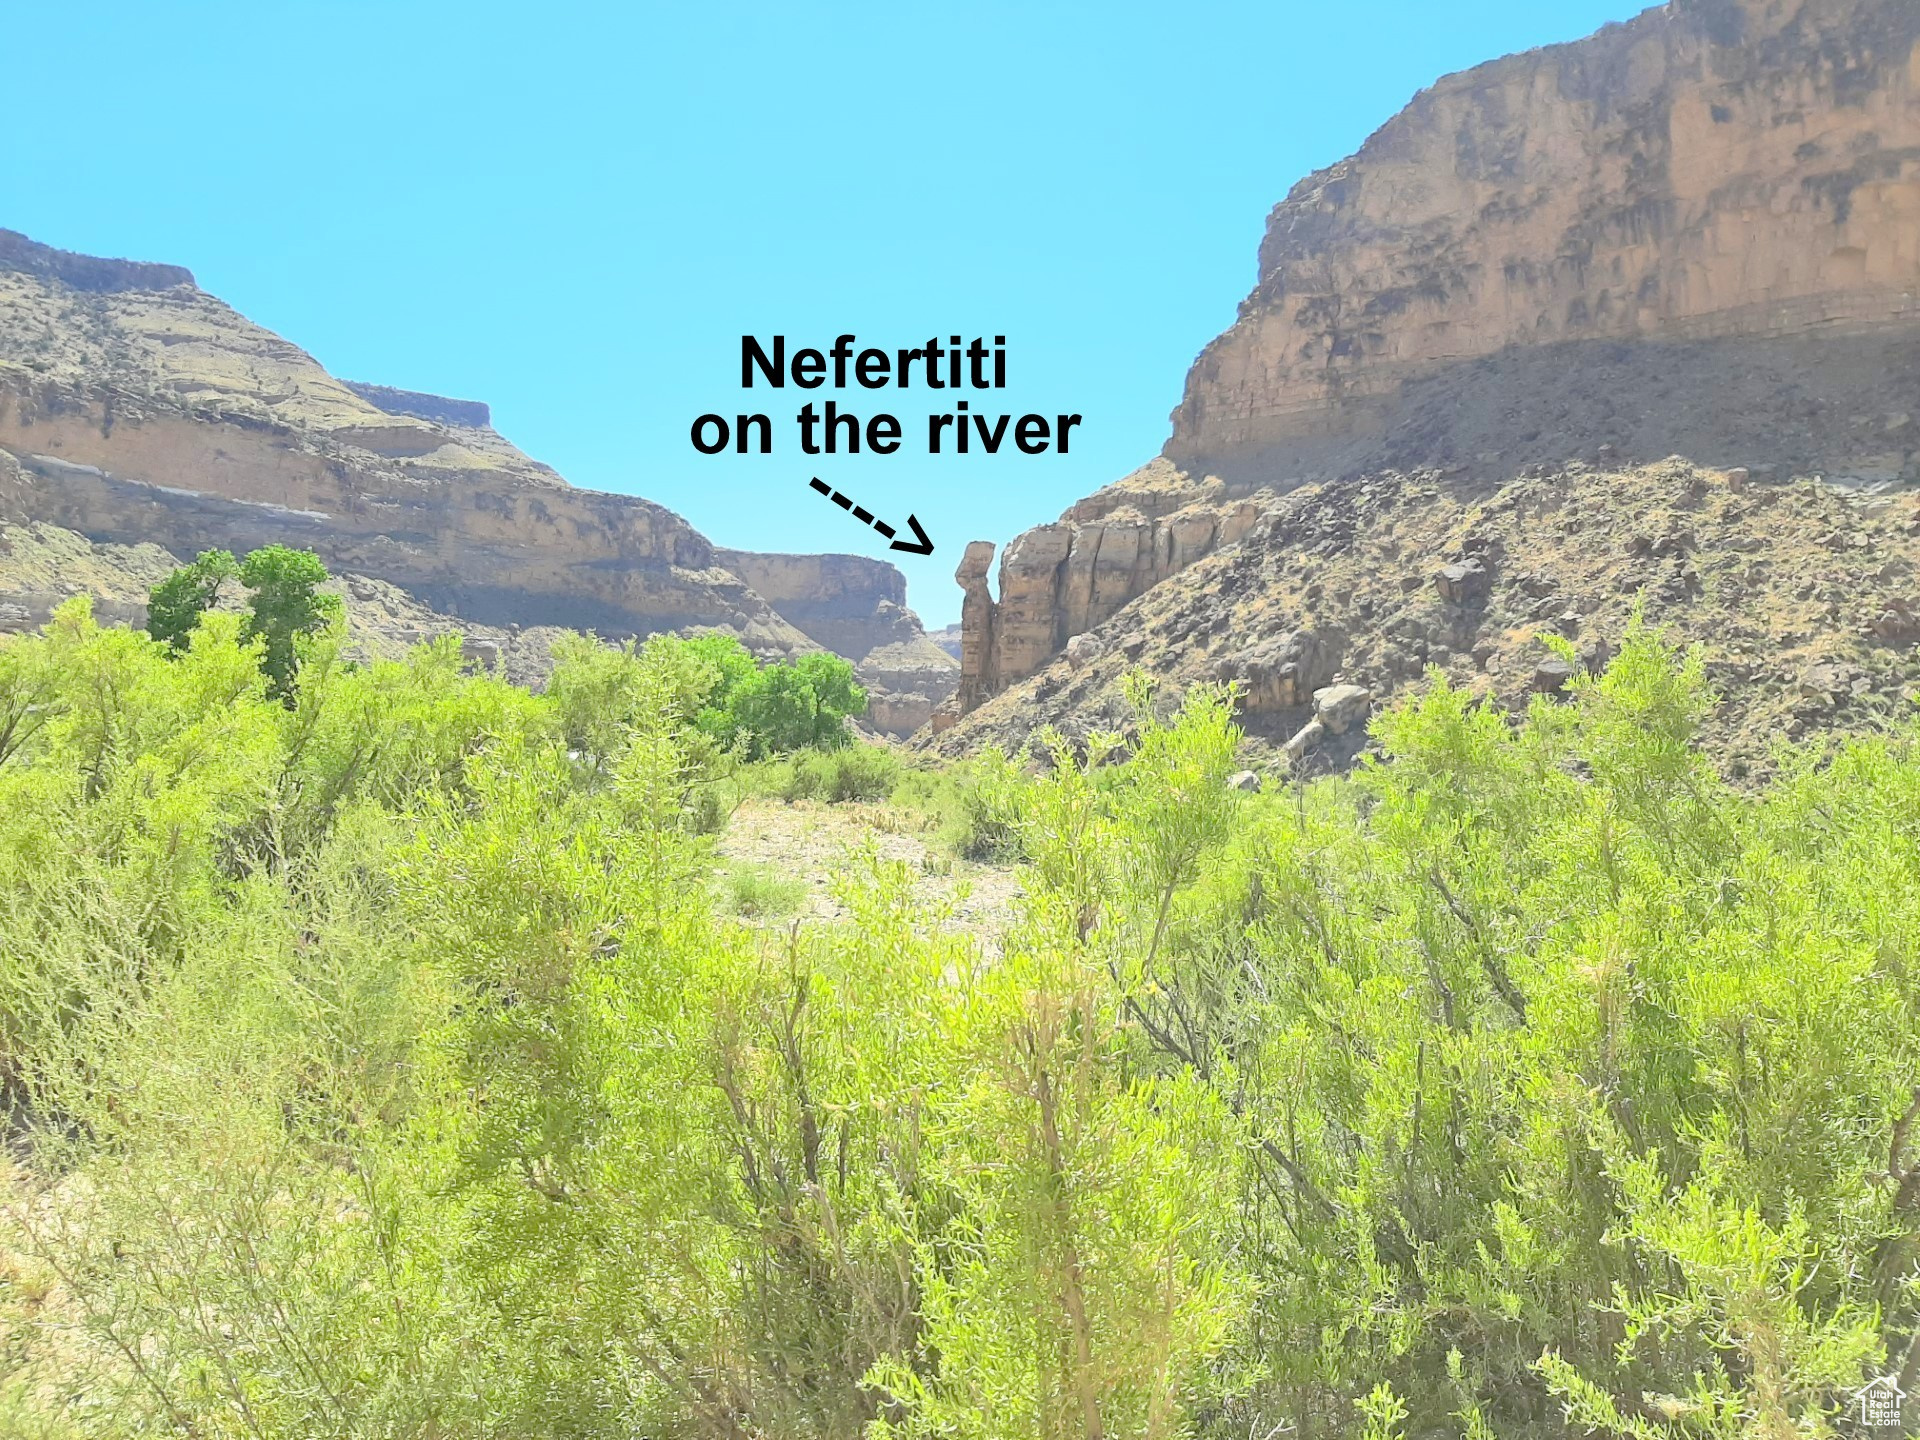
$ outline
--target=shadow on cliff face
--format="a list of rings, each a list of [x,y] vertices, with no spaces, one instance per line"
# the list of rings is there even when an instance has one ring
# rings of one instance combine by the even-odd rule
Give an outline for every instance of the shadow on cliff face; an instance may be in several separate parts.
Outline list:
[[[1681,453],[1703,465],[1768,473],[1869,479],[1920,478],[1920,340],[1904,333],[1671,341],[1584,341],[1501,352],[1411,380],[1392,397],[1341,401],[1328,408],[1321,434],[1230,455],[1197,455],[1180,460],[1193,474],[1217,474],[1234,494],[1269,487],[1282,494],[1303,484],[1394,470],[1441,468],[1487,494],[1527,466],[1569,462],[1634,464]]]

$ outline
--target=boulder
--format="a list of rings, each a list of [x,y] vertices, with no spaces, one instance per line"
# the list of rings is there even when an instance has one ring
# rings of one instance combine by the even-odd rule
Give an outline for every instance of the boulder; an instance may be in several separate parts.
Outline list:
[[[1259,793],[1262,787],[1261,777],[1254,771],[1241,771],[1230,777],[1227,782],[1229,788],[1242,793]]]
[[[1848,693],[1850,676],[1842,666],[1830,662],[1812,665],[1802,673],[1797,686],[1798,693],[1806,700],[1829,704],[1838,696]]]
[[[1698,551],[1697,535],[1691,530],[1675,529],[1655,538],[1651,546],[1651,553],[1658,558],[1680,557]]]
[[[1335,736],[1343,734],[1358,724],[1363,726],[1371,711],[1372,697],[1370,690],[1358,685],[1342,684],[1324,688],[1315,692],[1313,698],[1316,720]]]
[[[462,638],[461,653],[463,663],[468,666],[492,670],[500,664],[501,648],[496,640],[467,636]]]
[[[1311,702],[1314,692],[1330,683],[1345,651],[1345,635],[1329,629],[1296,631],[1252,647],[1215,665],[1215,678],[1241,684],[1248,713],[1260,713],[1304,707]]]
[[[1907,600],[1897,599],[1890,602],[1873,623],[1872,632],[1876,639],[1887,645],[1902,648],[1909,647],[1920,640],[1920,619],[1915,616]]]
[[[1562,693],[1575,674],[1576,667],[1573,662],[1555,656],[1538,664],[1535,669],[1532,681],[1532,691],[1542,694],[1557,694]]]
[[[1064,652],[1069,666],[1074,671],[1083,670],[1101,658],[1105,652],[1104,644],[1095,635],[1082,633],[1070,639]]]
[[[1484,598],[1491,587],[1491,574],[1484,561],[1475,556],[1446,566],[1435,577],[1435,585],[1442,599],[1457,605],[1470,605]]]
[[[1320,720],[1316,719],[1309,722],[1291,737],[1284,747],[1284,751],[1289,759],[1296,762],[1317,745],[1327,734],[1326,728]]]

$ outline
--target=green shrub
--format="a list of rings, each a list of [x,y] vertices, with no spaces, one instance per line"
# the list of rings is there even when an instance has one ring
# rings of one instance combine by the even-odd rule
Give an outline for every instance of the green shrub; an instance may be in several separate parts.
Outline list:
[[[734,673],[726,689],[715,693],[700,718],[700,726],[726,747],[738,746],[755,759],[807,749],[839,749],[853,741],[845,721],[866,710],[867,694],[855,681],[852,663],[836,655],[814,651],[789,664],[772,662],[748,674]]]
[[[741,766],[740,779],[744,791],[788,802],[838,803],[885,800],[893,793],[906,769],[896,753],[888,747],[857,742],[841,749],[823,751],[810,749]]]
[[[1513,723],[1442,682],[1374,723],[1385,761],[1275,797],[1230,792],[1238,736],[1224,695],[1201,687],[1162,720],[1138,681],[1129,756],[1098,735],[1029,778],[997,756],[946,770],[903,770],[891,751],[802,752],[738,777],[700,721],[724,667],[678,643],[567,646],[548,695],[465,673],[450,642],[352,671],[329,635],[309,642],[289,708],[232,614],[205,614],[181,648],[96,623],[75,601],[38,636],[0,638],[0,1061],[10,1161],[0,1174],[0,1430],[33,1436],[422,1436],[1179,1437],[1741,1440],[1828,1436],[1861,1381],[1919,1365],[1920,755],[1911,732],[1804,755],[1764,794],[1729,791],[1693,741],[1712,704],[1699,663],[1636,626],[1609,671]],[[701,795],[749,779],[826,797],[892,788],[976,852],[1018,847],[1027,903],[993,950],[943,923],[907,866],[856,854],[834,876],[845,924],[739,926],[805,907],[805,887],[770,865],[716,870]]]
[[[1002,752],[990,750],[975,758],[932,769],[904,771],[894,791],[895,801],[927,815],[934,824],[937,845],[959,858],[985,862],[1012,863],[1023,857],[1020,824],[1022,779]]]
[[[891,794],[904,767],[893,751],[879,745],[857,744],[839,750],[804,752],[794,755],[769,773],[775,792],[784,800],[814,800],[829,803],[883,800]]]
[[[636,729],[664,724],[683,725],[705,705],[721,678],[718,667],[690,645],[669,637],[656,637],[643,643],[630,639],[611,646],[590,635],[571,634],[558,638],[551,649],[555,664],[545,692],[554,705],[568,747],[588,766],[604,767],[627,745]]]

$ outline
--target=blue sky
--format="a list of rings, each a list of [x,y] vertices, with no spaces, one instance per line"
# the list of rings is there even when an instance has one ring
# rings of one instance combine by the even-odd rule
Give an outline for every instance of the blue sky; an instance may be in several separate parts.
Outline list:
[[[1189,362],[1249,290],[1265,214],[1302,175],[1341,158],[1435,77],[1520,48],[1575,38],[1642,8],[1635,0],[1356,0],[1342,4],[786,4],[188,3],[23,6],[8,18],[12,139],[0,181],[0,224],[73,250],[187,264],[203,285],[350,378],[489,401],[501,432],[581,486],[643,494],[680,512],[721,545],[886,554],[882,540],[807,488],[815,473],[900,527],[915,512],[937,545],[928,560],[902,558],[912,602],[931,627],[958,618],[952,572],[967,539],[1007,540],[1157,453]],[[906,423],[909,440],[893,457],[803,457],[790,420],[805,394],[740,394],[741,334],[826,346],[843,330],[888,348],[942,335],[1008,337],[1008,390],[967,396],[976,410],[1083,414],[1069,456],[926,457],[923,418],[955,397],[917,389],[834,396],[854,410],[888,409]],[[778,421],[772,456],[704,458],[687,440],[697,414],[764,408]]]

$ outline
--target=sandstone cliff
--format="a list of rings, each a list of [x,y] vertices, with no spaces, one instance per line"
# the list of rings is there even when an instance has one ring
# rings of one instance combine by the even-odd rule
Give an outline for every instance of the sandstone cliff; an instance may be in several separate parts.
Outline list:
[[[575,489],[492,431],[485,405],[336,380],[308,355],[198,289],[187,270],[65,254],[0,231],[0,449],[19,459],[15,513],[115,545],[153,544],[176,555],[281,542],[316,550],[333,569],[400,586],[427,611],[484,628],[563,626],[619,635],[699,628],[729,630],[761,654],[789,654],[852,637],[849,659],[920,637],[897,569],[852,557],[792,557],[829,581],[837,632],[818,626],[800,587],[791,587],[801,623],[789,618],[681,517],[644,499]],[[888,716],[897,725],[951,691],[954,667],[933,668]],[[778,578],[786,559],[728,552],[735,564]],[[883,703],[886,681],[868,676]]]
[[[1228,502],[1220,481],[1196,485],[1162,459],[1071,507],[1057,523],[1027,531],[1010,543],[1000,560],[997,601],[987,587],[994,546],[976,541],[966,551],[955,577],[963,589],[961,677],[954,705],[935,720],[940,728],[1040,668],[1075,636],[1096,627],[1138,595],[1222,545],[1240,539],[1258,511],[1250,504]]]
[[[1533,390],[1543,410],[1566,395],[1557,380],[1638,339],[1691,347],[1708,393],[1646,394],[1664,445],[1721,464],[1756,458],[1704,453],[1741,437],[1711,411],[1721,384],[1715,341],[1915,333],[1920,304],[1920,9],[1908,0],[1679,0],[1580,42],[1513,57],[1440,81],[1375,134],[1356,156],[1300,183],[1270,216],[1256,283],[1235,324],[1193,366],[1166,453],[1184,467],[1258,481],[1356,472],[1403,456],[1382,454],[1415,388],[1475,360],[1527,347]],[[1902,456],[1856,442],[1838,427],[1785,461],[1827,467]],[[1568,435],[1564,425],[1509,444],[1619,441],[1621,434]],[[1425,438],[1458,447],[1485,418],[1471,414]],[[1565,458],[1538,452],[1501,455],[1502,462]],[[1473,460],[1477,453],[1444,453],[1426,461]]]
[[[1356,156],[1300,183],[1270,216],[1255,288],[1234,323],[1194,363],[1162,460],[1006,546],[997,601],[986,590],[988,555],[972,550],[957,577],[967,593],[961,691],[941,724],[1029,677],[1132,599],[1246,533],[1249,512],[1305,483],[1438,466],[1452,483],[1492,485],[1534,464],[1581,460],[1608,466],[1674,454],[1778,477],[1819,474],[1873,483],[1920,476],[1920,233],[1920,7],[1911,0],[1678,0],[1577,43],[1512,57],[1439,81],[1373,136]]]

